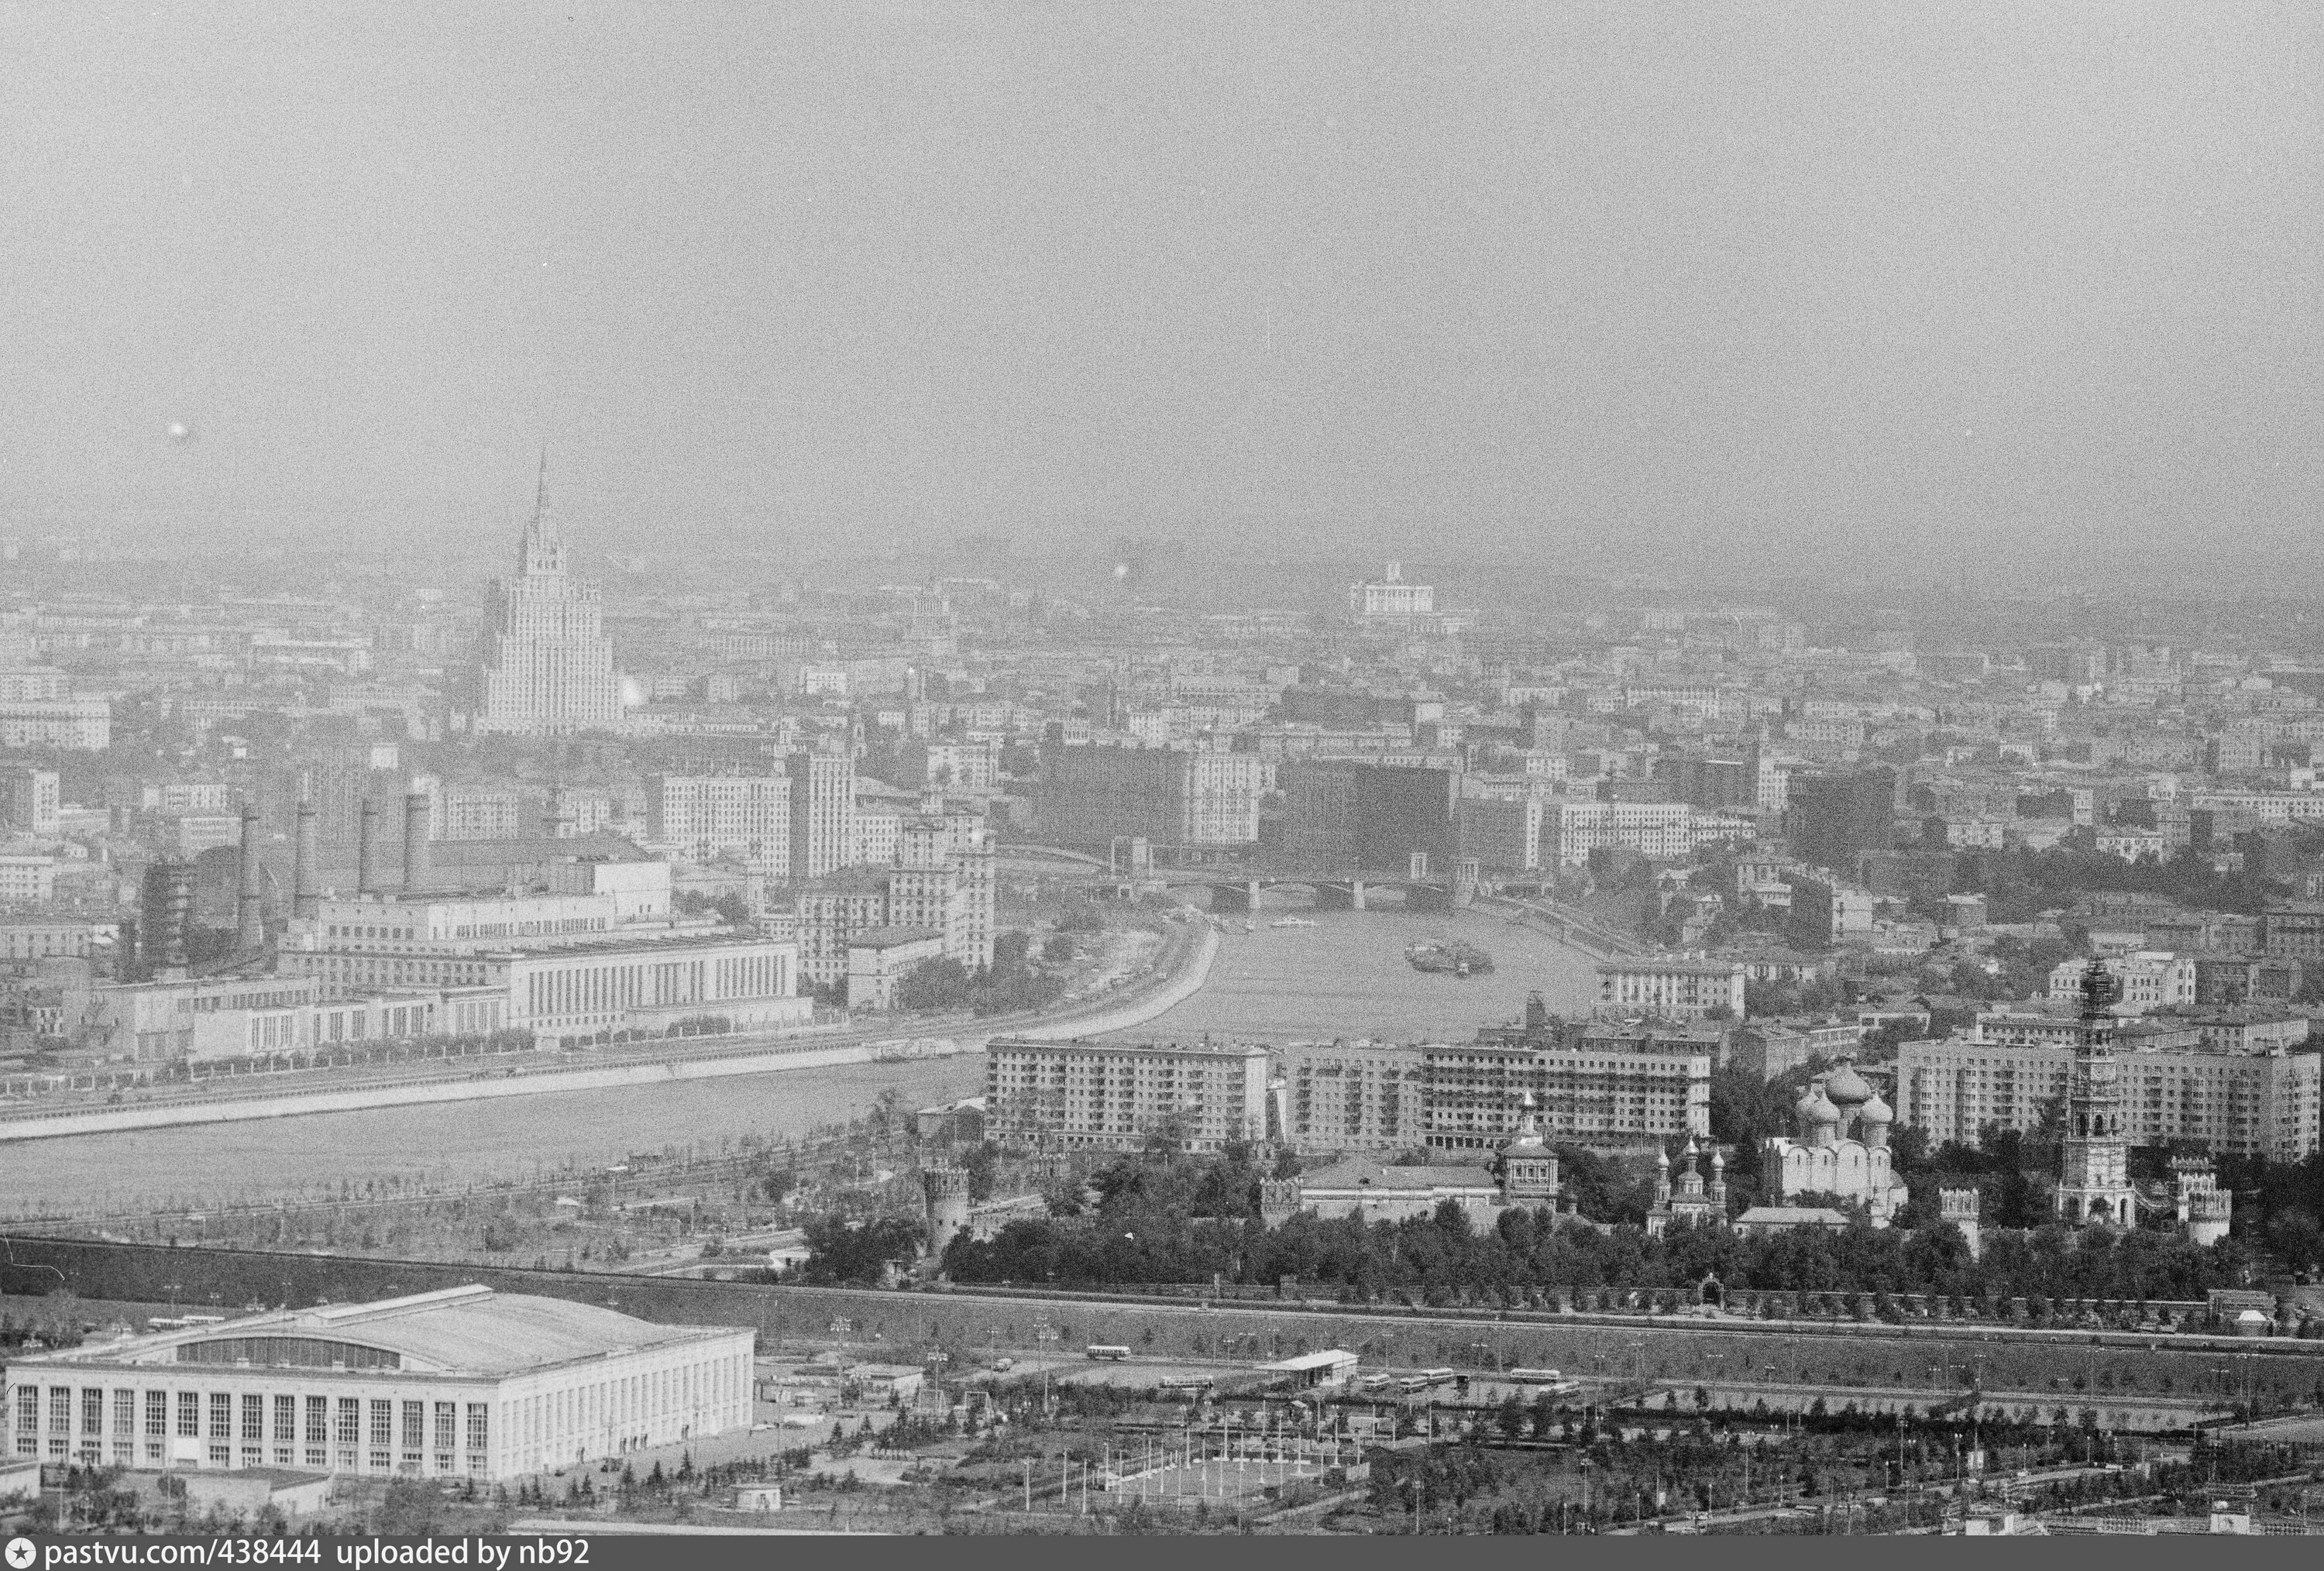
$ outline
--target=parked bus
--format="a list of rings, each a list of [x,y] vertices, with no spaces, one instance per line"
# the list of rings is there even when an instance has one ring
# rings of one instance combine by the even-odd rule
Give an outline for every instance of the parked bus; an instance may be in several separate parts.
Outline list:
[[[1454,1369],[1444,1367],[1424,1369],[1417,1373],[1428,1388],[1453,1383],[1459,1378]]]
[[[1131,1350],[1127,1345],[1091,1345],[1086,1349],[1087,1357],[1093,1361],[1127,1361],[1131,1355]]]
[[[1162,1391],[1197,1392],[1208,1391],[1213,1383],[1209,1377],[1195,1376],[1167,1379],[1158,1383]]]
[[[1564,1379],[1559,1370],[1544,1368],[1514,1368],[1508,1372],[1508,1379],[1516,1384],[1545,1387],[1551,1394],[1565,1394],[1580,1390],[1579,1383]]]

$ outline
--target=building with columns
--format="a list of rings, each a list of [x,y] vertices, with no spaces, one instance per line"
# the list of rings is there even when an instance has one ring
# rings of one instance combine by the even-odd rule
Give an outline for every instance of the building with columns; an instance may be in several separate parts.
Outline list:
[[[364,1477],[503,1479],[575,1466],[641,1448],[746,1430],[752,1421],[753,1332],[748,1328],[653,1324],[597,1306],[468,1286],[392,1299],[258,1313],[211,1324],[10,1358],[4,1427],[14,1455],[48,1464],[202,1472],[290,1467]]]

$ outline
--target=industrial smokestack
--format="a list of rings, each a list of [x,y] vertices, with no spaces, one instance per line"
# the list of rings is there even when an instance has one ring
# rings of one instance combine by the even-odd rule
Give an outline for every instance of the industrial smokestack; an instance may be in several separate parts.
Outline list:
[[[357,893],[360,897],[378,894],[375,861],[376,854],[377,807],[369,798],[361,801],[358,836]]]
[[[319,894],[317,879],[318,843],[318,814],[313,802],[302,799],[298,805],[294,849],[293,913],[298,919],[312,920],[319,912]]]
[[[404,836],[402,853],[403,888],[408,892],[418,891],[427,883],[430,874],[429,843],[430,806],[429,795],[423,791],[407,792],[404,804]]]
[[[264,938],[259,872],[259,814],[254,805],[245,803],[242,809],[240,822],[241,841],[237,879],[236,950],[244,952],[263,949]]]

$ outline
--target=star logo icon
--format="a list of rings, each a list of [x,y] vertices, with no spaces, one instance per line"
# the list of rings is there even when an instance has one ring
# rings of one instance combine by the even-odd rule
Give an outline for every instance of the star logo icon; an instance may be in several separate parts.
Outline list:
[[[25,1571],[32,1566],[37,1557],[37,1547],[28,1539],[19,1537],[11,1539],[6,1547],[5,1553],[6,1565],[14,1571]]]

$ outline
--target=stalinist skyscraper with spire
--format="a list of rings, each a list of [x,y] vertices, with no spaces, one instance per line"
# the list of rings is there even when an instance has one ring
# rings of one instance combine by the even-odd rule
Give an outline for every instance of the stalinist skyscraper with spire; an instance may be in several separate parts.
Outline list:
[[[620,683],[596,587],[576,581],[568,573],[567,546],[550,520],[546,496],[545,456],[535,510],[521,537],[517,574],[492,581],[487,591],[473,730],[479,734],[533,735],[617,728],[622,717]]]

